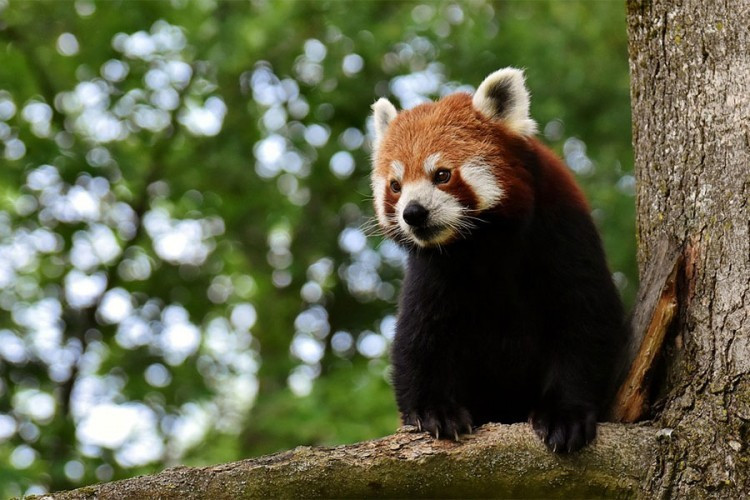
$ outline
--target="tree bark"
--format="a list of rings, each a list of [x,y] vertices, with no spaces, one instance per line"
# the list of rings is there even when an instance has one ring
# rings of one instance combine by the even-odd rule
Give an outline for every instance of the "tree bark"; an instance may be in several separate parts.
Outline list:
[[[602,425],[596,442],[579,453],[568,456],[549,453],[527,424],[504,425],[488,424],[458,442],[434,439],[421,432],[402,431],[382,439],[332,448],[299,447],[293,450],[255,459],[204,468],[175,467],[158,474],[87,487],[42,497],[61,500],[84,499],[221,499],[285,497],[305,498],[424,497],[601,498],[643,496],[642,479],[645,465],[658,462],[659,444],[668,437],[649,426]]]
[[[677,309],[677,276],[682,268],[682,254],[675,242],[665,239],[658,250],[651,256],[648,269],[641,279],[638,297],[631,323],[633,333],[626,359],[633,360],[628,373],[617,394],[611,411],[612,421],[630,423],[640,421],[647,411],[655,372],[665,339],[674,319]]]
[[[657,422],[674,429],[677,437],[648,475],[651,492],[662,497],[707,496],[737,497],[750,491],[748,472],[750,417],[750,206],[750,1],[708,2],[703,0],[629,1],[628,20],[638,217],[639,261],[641,277],[660,239],[674,238],[682,248],[684,264],[678,280],[678,311],[675,328],[667,344]]]

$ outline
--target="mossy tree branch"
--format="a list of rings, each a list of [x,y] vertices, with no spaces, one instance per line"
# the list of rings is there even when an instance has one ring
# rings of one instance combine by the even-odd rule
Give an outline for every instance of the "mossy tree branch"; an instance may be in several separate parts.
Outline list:
[[[59,500],[82,499],[123,499],[150,498],[173,499],[230,499],[260,497],[463,497],[627,497],[642,494],[643,480],[650,464],[658,459],[661,434],[654,427],[600,424],[599,436],[593,445],[571,456],[553,454],[546,449],[527,424],[504,425],[488,424],[460,441],[437,440],[407,427],[395,434],[381,439],[331,448],[299,447],[291,451],[222,465],[198,468],[180,467],[168,469],[158,474],[86,487],[45,496]]]

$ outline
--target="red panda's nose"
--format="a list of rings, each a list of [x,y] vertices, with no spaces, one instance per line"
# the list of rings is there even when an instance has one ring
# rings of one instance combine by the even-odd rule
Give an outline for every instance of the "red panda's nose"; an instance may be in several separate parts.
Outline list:
[[[416,201],[412,201],[407,205],[403,211],[403,218],[410,226],[419,227],[424,225],[427,220],[429,213],[427,209]]]

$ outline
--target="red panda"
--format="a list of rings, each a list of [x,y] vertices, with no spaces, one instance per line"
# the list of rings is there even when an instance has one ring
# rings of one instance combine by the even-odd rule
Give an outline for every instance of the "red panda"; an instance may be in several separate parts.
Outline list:
[[[408,256],[392,353],[393,383],[403,423],[440,437],[457,439],[482,423],[528,421],[551,451],[574,452],[595,439],[597,420],[602,418],[614,384],[615,368],[628,336],[626,322],[586,200],[563,162],[535,138],[536,124],[529,116],[529,95],[522,70],[507,67],[488,76],[473,95],[458,93],[400,112],[384,97],[373,105],[374,134],[372,184],[377,221],[383,232],[405,248]]]

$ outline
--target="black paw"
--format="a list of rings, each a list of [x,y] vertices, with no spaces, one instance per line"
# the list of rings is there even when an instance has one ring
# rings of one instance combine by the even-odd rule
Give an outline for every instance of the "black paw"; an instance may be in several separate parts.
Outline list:
[[[472,434],[472,424],[471,417],[468,411],[462,407],[457,406],[455,407],[445,407],[438,409],[430,409],[422,411],[412,411],[404,414],[404,424],[416,426],[421,431],[426,431],[436,438],[453,439],[458,441],[461,434],[467,433]]]
[[[596,435],[596,413],[588,410],[568,411],[552,411],[539,411],[533,412],[530,418],[533,429],[551,451],[558,453],[572,453],[582,448],[595,439]]]

